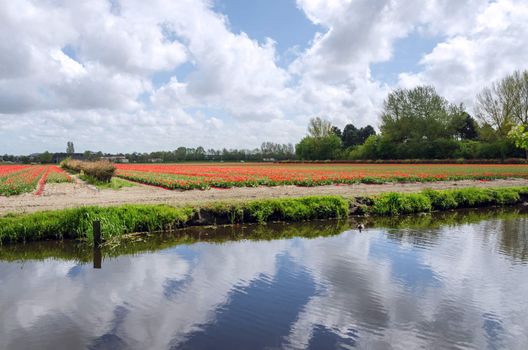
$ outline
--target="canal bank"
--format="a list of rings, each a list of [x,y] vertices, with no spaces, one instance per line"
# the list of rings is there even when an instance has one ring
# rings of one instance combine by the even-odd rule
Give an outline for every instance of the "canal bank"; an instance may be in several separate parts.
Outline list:
[[[176,207],[165,205],[126,205],[111,207],[84,207],[27,214],[10,214],[0,218],[0,239],[2,243],[41,240],[79,239],[89,242],[93,240],[93,222],[100,221],[102,228],[102,238],[107,239],[131,233],[168,231],[189,226],[211,226],[246,223],[285,222],[295,222],[322,219],[342,219],[352,215],[394,216],[406,214],[463,208],[515,205],[528,202],[528,187],[513,187],[511,188],[467,188],[456,190],[427,190],[417,193],[399,193],[393,192],[367,197],[316,196],[297,198],[287,198],[258,200],[243,202],[226,202],[212,203],[201,206]]]

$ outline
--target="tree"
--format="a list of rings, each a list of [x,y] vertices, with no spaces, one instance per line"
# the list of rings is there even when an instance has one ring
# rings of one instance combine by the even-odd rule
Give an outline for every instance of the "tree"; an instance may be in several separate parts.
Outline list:
[[[187,154],[187,148],[182,146],[180,146],[174,151],[174,155],[175,161],[185,161]]]
[[[375,129],[370,125],[366,125],[368,126],[362,128],[358,130],[359,144],[364,144],[367,139],[371,136],[376,135]]]
[[[270,142],[263,142],[260,149],[253,152],[255,157],[260,160],[267,159],[283,160],[288,159],[292,159],[294,156],[294,150],[292,144],[282,144]]]
[[[477,117],[484,123],[491,125],[501,137],[507,136],[511,128],[516,125],[528,125],[528,71],[517,71],[492,84],[485,88],[478,94],[475,108],[477,113]]]
[[[336,126],[332,126],[331,129],[331,133],[332,133],[340,138],[342,137],[342,131],[339,129],[340,128]]]
[[[463,112],[453,116],[451,128],[454,135],[456,139],[461,140],[474,140],[478,138],[478,125],[475,119],[470,116],[467,112]]]
[[[343,133],[341,138],[343,143],[343,147],[347,148],[360,144],[360,138],[358,134],[358,129],[352,124],[348,124],[343,128]]]
[[[439,95],[433,87],[429,86],[420,86],[410,90],[406,89],[398,89],[390,93],[384,104],[384,109],[381,116],[381,129],[383,136],[394,142],[406,142],[412,140],[432,140],[440,138],[447,138],[451,137],[449,130],[452,112],[456,107],[449,104],[447,100]]]
[[[516,147],[521,149],[525,151],[526,155],[526,159],[528,160],[528,127],[526,130],[524,125],[520,125],[511,129],[508,135],[508,139],[509,138],[514,142]]]
[[[314,137],[325,137],[331,134],[332,126],[330,122],[319,117],[318,117],[310,119],[310,120],[308,128],[308,132],[309,136]]]
[[[196,148],[195,153],[195,160],[200,161],[204,160],[205,158],[206,153],[205,149],[201,146],[200,146]]]
[[[45,153],[40,154],[38,158],[39,158],[39,162],[43,164],[47,164],[52,163],[53,159],[53,154],[47,151],[43,152]]]
[[[90,151],[89,150],[85,150],[83,154],[83,158],[86,160],[90,160],[89,161],[93,160],[93,153]]]
[[[373,135],[367,138],[363,144],[351,150],[349,157],[351,159],[378,159],[378,149],[380,144],[381,138],[380,136]]]
[[[336,134],[331,134],[324,137],[315,137],[307,136],[302,139],[299,144],[296,145],[296,153],[299,158],[303,160],[332,160],[338,158],[341,148],[341,140]]]
[[[67,154],[71,154],[75,153],[74,146],[73,142],[69,141],[67,143],[67,147],[66,152]]]

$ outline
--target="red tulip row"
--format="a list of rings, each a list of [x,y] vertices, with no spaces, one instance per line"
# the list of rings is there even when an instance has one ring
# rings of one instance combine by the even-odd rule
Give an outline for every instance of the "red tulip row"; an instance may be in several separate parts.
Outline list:
[[[141,164],[116,164],[118,176],[129,180],[170,189],[206,189],[212,187],[228,188],[233,187],[275,186],[280,185],[315,186],[335,184],[402,182],[418,182],[468,179],[483,180],[511,177],[519,177],[528,178],[528,166],[515,164],[511,165],[447,164],[282,164],[248,163],[244,164],[226,163],[224,164],[169,164],[165,165]]]
[[[36,189],[35,195],[40,195],[44,190],[45,183],[56,182],[68,182],[72,180],[64,171],[56,166],[0,166],[0,195],[5,196],[17,195],[22,193],[31,192]]]

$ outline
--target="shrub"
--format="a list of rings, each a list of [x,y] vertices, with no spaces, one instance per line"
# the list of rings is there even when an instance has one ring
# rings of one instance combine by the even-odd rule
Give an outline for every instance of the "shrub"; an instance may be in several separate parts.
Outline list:
[[[114,174],[116,169],[110,162],[104,161],[99,161],[95,162],[84,162],[82,166],[82,171],[86,174],[93,177],[102,182],[109,182]]]
[[[116,169],[110,162],[106,161],[86,162],[71,159],[67,159],[60,163],[62,168],[79,173],[80,172],[92,177],[99,181],[108,183],[111,179],[114,174]]]

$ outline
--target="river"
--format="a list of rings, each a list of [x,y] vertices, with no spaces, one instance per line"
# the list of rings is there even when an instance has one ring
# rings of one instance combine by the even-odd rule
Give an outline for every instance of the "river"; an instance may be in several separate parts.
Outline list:
[[[298,224],[251,225],[212,229],[194,228],[171,234],[132,237],[97,250],[75,242],[46,242],[0,246],[0,349],[352,349],[528,349],[528,211],[525,207],[477,211],[463,211],[388,219],[360,219],[367,227],[359,232],[355,222],[322,221]]]

